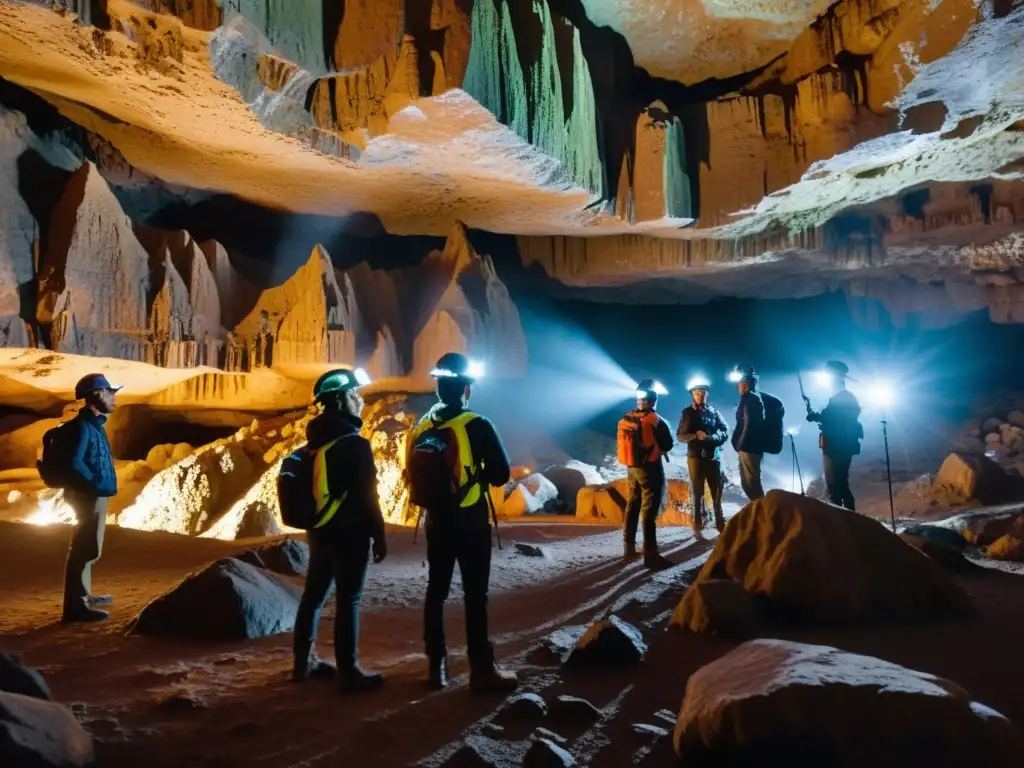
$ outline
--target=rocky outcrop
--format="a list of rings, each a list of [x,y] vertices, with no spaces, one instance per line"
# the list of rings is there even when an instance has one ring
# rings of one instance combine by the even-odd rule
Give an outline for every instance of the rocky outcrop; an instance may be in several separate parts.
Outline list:
[[[624,478],[611,483],[593,486],[585,486],[579,489],[576,500],[576,517],[583,520],[598,520],[610,525],[619,525],[623,523],[628,497],[628,481]],[[666,488],[663,500],[663,512],[658,518],[658,525],[678,525],[689,519],[688,514],[690,506],[690,483],[671,479],[666,482]]]
[[[150,280],[148,255],[135,236],[130,222],[94,165],[87,161],[71,178],[51,217],[47,251],[40,261],[39,299],[38,317],[41,323],[51,325],[52,346],[55,350],[83,354],[140,359],[149,323],[147,315]]]
[[[757,622],[757,617],[753,599],[738,583],[725,579],[710,579],[695,584],[687,590],[670,621],[670,626],[675,626],[695,632],[745,638],[753,635]]]
[[[774,489],[767,496],[744,507],[729,522],[694,584],[716,579],[731,579],[779,615],[816,623],[847,623],[885,619],[914,620],[970,614],[973,606],[969,597],[938,564],[909,546],[875,520],[802,496]]]
[[[1005,717],[973,699],[954,682],[878,659],[826,647],[775,640],[753,640],[698,670],[689,678],[674,733],[675,752],[689,765],[754,764],[764,761],[802,765],[859,766],[915,762],[939,766],[976,765],[993,767],[1021,761],[1021,737]],[[865,728],[874,735],[865,739]]]
[[[598,669],[619,666],[627,666],[642,661],[648,649],[640,630],[616,616],[612,615],[593,624],[580,636],[566,662],[570,666]]]
[[[994,461],[983,455],[968,455],[954,452],[946,458],[936,476],[931,489],[931,496],[936,501],[948,505],[979,504],[999,504],[1017,499],[1024,491],[1024,479],[1006,474]],[[1016,437],[1014,433],[1008,431],[1009,436]]]
[[[299,589],[270,575],[264,570],[235,559],[227,558],[218,561],[189,576],[169,592],[147,605],[137,617],[129,631],[134,634],[164,636],[203,641],[231,641],[248,640],[289,631],[293,628],[300,595]]]

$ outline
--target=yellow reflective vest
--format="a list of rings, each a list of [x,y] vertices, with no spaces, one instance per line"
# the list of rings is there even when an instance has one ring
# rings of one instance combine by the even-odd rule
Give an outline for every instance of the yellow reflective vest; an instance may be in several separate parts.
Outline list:
[[[466,489],[459,508],[473,507],[481,498],[480,470],[474,458],[466,427],[468,423],[478,418],[477,414],[465,411],[449,421],[435,422],[429,416],[425,417],[413,428],[407,443],[410,449],[420,435],[430,428],[442,429],[451,428],[455,433],[459,451],[459,462],[460,466],[459,487],[460,493]]]
[[[349,494],[347,490],[338,497],[331,499],[326,464],[326,455],[328,450],[342,438],[336,438],[317,449],[314,454],[313,469],[313,491],[319,520],[313,528],[320,528],[326,525],[336,514]]]

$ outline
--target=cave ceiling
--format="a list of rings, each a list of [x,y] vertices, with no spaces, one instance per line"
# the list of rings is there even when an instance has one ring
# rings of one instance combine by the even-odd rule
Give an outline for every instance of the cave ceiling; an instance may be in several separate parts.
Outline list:
[[[222,193],[278,210],[340,218],[371,213],[392,234],[444,235],[459,221],[471,229],[515,235],[521,262],[567,292],[602,300],[701,301],[723,295],[781,297],[841,289],[853,298],[876,298],[894,312],[988,309],[995,320],[1024,321],[1024,3],[1013,0],[446,0],[81,0],[72,3],[0,2],[0,78],[45,100],[86,136],[84,150],[120,197],[156,195],[152,206]]]

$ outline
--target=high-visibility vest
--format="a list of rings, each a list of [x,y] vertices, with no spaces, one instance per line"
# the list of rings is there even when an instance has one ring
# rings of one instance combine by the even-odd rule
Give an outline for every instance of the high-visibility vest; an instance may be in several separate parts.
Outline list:
[[[466,427],[468,423],[478,418],[477,414],[466,411],[446,422],[436,422],[428,415],[415,426],[410,434],[407,445],[411,448],[421,434],[430,428],[441,429],[450,428],[455,432],[459,453],[459,490],[466,489],[459,508],[469,508],[481,499],[481,490],[479,478],[479,469],[476,465]]]
[[[332,499],[330,492],[326,464],[326,455],[328,450],[342,438],[337,438],[322,446],[314,452],[313,467],[313,491],[319,519],[314,528],[324,527],[336,514],[348,496],[348,489],[338,497]]]

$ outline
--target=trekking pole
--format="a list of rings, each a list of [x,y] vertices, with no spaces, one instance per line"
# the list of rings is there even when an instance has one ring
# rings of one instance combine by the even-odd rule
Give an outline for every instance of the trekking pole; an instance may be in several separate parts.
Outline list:
[[[887,433],[887,421],[884,417],[881,421],[885,450],[887,473],[888,488],[890,507],[891,525],[893,533],[896,533],[896,528],[894,510],[890,456]]]
[[[495,507],[490,492],[490,488],[482,488],[481,490],[485,495],[494,525],[495,535],[497,542],[499,551],[501,551],[502,547],[499,530],[498,529],[498,520]]]
[[[795,439],[793,434],[791,431],[789,435],[791,443],[791,448],[793,460],[793,465],[800,484],[801,495],[805,495],[805,488],[799,463],[798,454],[795,447]]]

